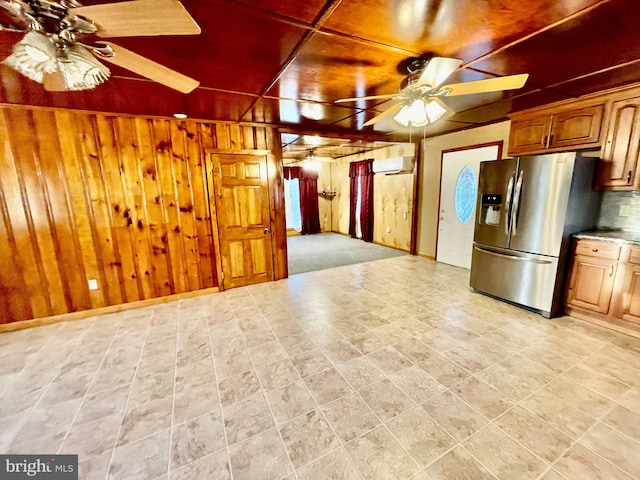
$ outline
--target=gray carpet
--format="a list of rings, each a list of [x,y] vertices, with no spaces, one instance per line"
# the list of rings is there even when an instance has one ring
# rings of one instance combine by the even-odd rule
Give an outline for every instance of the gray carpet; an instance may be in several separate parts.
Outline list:
[[[407,253],[394,249],[366,242],[335,233],[320,233],[322,234],[307,235],[288,237],[287,241],[288,251],[288,261],[289,275],[341,266],[406,255]]]

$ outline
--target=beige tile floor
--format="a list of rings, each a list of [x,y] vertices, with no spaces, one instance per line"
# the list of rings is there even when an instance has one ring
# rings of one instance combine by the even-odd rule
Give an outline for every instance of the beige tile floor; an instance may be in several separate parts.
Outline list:
[[[467,271],[414,257],[403,257],[293,276],[289,279],[152,307],[0,335],[0,451],[7,453],[78,453],[81,479],[351,479],[621,479],[640,478],[640,341],[568,317],[550,320],[469,291]]]

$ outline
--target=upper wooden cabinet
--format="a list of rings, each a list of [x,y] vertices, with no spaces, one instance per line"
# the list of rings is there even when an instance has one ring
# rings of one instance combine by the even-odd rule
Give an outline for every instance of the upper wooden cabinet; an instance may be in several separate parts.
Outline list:
[[[508,155],[515,155],[545,153],[565,150],[569,148],[583,148],[596,147],[600,145],[600,135],[604,109],[604,100],[603,102],[589,105],[582,103],[575,103],[552,110],[545,109],[537,113],[529,111],[521,116],[517,114],[513,114],[511,128]]]
[[[638,161],[640,146],[640,96],[616,101],[612,103],[609,125],[607,131],[606,139],[598,173],[598,187],[614,190],[637,190],[640,186],[640,165]]]

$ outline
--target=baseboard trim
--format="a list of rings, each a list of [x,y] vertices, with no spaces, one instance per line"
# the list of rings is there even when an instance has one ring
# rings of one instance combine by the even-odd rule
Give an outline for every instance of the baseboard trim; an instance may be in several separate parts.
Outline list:
[[[167,303],[178,300],[192,298],[208,294],[220,292],[218,287],[210,288],[155,298],[142,300],[121,304],[74,312],[50,316],[27,320],[18,321],[4,324],[0,324],[0,333],[59,323],[66,321],[80,320],[94,316],[125,311],[143,307]]]
[[[431,260],[434,260],[435,262],[435,256],[427,255],[420,252],[419,253],[418,251],[417,256]]]

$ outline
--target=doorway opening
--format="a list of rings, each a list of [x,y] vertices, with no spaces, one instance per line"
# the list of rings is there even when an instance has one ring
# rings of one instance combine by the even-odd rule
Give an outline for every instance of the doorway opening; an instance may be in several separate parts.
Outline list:
[[[411,234],[411,222],[409,213],[413,206],[413,175],[380,176],[380,209],[385,208],[384,202],[406,203],[399,213],[400,220],[385,213],[378,214],[380,225],[391,224],[391,234],[387,235],[384,226],[377,237],[372,232],[370,241],[362,241],[367,227],[361,219],[362,213],[367,207],[365,199],[367,192],[364,177],[350,178],[350,164],[374,158],[389,158],[393,156],[415,155],[415,144],[388,142],[365,142],[354,140],[283,133],[281,137],[285,171],[284,194],[287,231],[288,270],[289,275],[408,254]],[[305,195],[307,199],[317,200],[317,213],[312,213],[314,220],[320,224],[317,233],[312,234],[305,227]],[[301,185],[303,173],[293,171],[295,167],[311,169],[315,172],[316,184],[313,193]],[[355,239],[350,233],[351,201],[352,197],[356,232]],[[352,179],[356,190],[355,195],[351,194]],[[387,208],[384,212],[393,212],[393,208]]]

